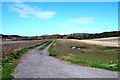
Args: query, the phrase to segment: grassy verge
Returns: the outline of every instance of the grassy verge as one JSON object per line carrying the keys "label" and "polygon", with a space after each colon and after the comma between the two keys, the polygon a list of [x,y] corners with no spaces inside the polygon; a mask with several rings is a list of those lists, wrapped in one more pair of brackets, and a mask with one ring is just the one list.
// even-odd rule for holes
{"label": "grassy verge", "polygon": [[2,59],[2,80],[12,80],[14,78],[13,75],[14,69],[18,63],[19,62],[19,58],[24,54],[30,50],[43,44],[47,42],[42,42],[42,43],[30,46],[22,49],[16,52],[12,55],[6,58],[7,59]]}
{"label": "grassy verge", "polygon": [[52,41],[53,40],[49,41],[43,45],[43,46],[38,49],[41,50],[42,50],[49,45]]}
{"label": "grassy verge", "polygon": [[[100,68],[113,71],[120,71],[120,63],[118,61],[118,56],[119,48],[113,47],[106,47],[94,45],[78,42],[66,40],[57,40],[57,41],[53,43],[49,49],[50,54],[51,53],[50,55],[55,57],[56,58],[66,61],[71,62],[71,63],[80,65],[84,66],[88,66],[93,67]],[[80,48],[82,49],[71,49],[71,46],[81,46],[85,47],[84,49]]]}
{"label": "grassy verge", "polygon": [[57,48],[56,46],[56,42],[55,40],[51,46],[50,46],[49,50],[50,54],[49,55],[57,58],[60,54],[60,52]]}

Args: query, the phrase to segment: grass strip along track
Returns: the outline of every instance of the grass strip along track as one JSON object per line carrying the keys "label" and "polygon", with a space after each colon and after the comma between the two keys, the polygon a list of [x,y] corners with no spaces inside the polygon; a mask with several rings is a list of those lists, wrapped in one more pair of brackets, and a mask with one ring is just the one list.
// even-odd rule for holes
{"label": "grass strip along track", "polygon": [[30,46],[22,49],[12,54],[11,56],[7,57],[7,59],[4,59],[3,57],[2,62],[2,80],[10,80],[14,78],[13,75],[14,69],[17,65],[21,56],[27,52],[33,49],[34,48],[44,44],[49,41],[44,41],[44,42]]}
{"label": "grass strip along track", "polygon": [[[93,45],[85,43],[73,41],[67,40],[56,40],[51,46],[49,49],[50,55],[51,56],[52,56],[59,59],[70,62],[74,64],[78,64],[79,65],[93,67],[100,68],[113,71],[120,71],[120,63],[118,61],[118,53],[120,48],[116,47],[106,47],[95,45]],[[71,46],[81,46],[85,48],[81,49],[83,48],[79,49],[72,49]]]}
{"label": "grass strip along track", "polygon": [[49,45],[52,41],[53,40],[49,41],[43,45],[43,46],[38,49],[41,50],[42,50]]}

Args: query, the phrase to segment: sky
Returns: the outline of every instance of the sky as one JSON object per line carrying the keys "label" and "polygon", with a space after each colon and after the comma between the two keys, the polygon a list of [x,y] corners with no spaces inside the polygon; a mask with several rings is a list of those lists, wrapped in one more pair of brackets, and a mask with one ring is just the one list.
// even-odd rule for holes
{"label": "sky", "polygon": [[31,36],[49,35],[54,34],[62,34],[81,33],[99,33],[107,31],[114,31],[118,30],[118,3],[116,2],[2,2],[2,34],[12,35]]}

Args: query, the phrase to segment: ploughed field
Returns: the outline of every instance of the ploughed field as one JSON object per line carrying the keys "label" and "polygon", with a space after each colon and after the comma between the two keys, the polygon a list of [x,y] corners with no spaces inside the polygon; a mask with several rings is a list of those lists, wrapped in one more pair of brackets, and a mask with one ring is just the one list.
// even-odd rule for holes
{"label": "ploughed field", "polygon": [[44,41],[40,40],[31,40],[29,41],[14,41],[8,42],[4,42],[1,44],[0,45],[2,47],[2,51],[1,49],[0,54],[3,56],[1,57],[6,57],[21,49],[31,45],[37,44]]}
{"label": "ploughed field", "polygon": [[50,46],[49,52],[51,53],[50,56],[53,56],[59,59],[63,60],[76,64],[84,66],[88,66],[93,67],[105,69],[115,71],[120,71],[119,68],[120,70],[119,66],[120,68],[120,63],[118,61],[118,52],[120,49],[120,47],[103,46],[94,44],[89,44],[85,42],[82,42],[78,40],[61,39],[58,39],[58,41],[57,39],[51,47]]}

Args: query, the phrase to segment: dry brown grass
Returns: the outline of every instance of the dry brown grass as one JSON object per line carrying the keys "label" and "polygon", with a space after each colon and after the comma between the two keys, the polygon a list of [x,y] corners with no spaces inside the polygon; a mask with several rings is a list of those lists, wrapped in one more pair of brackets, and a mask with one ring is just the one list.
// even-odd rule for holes
{"label": "dry brown grass", "polygon": [[110,38],[105,38],[91,39],[81,40],[71,39],[71,41],[75,41],[78,42],[76,41],[80,42],[84,42],[85,43],[98,45],[105,46],[116,47],[120,47],[118,41],[119,43],[119,37],[108,37]]}

